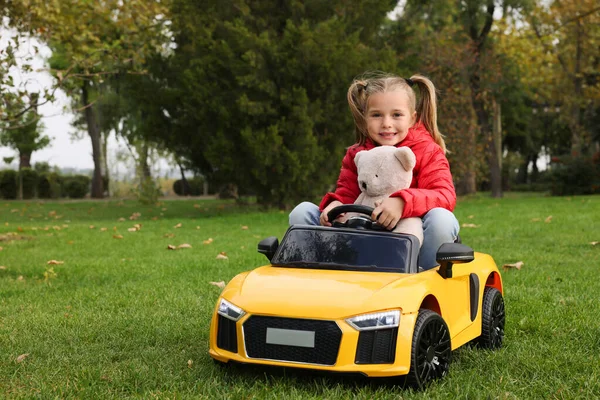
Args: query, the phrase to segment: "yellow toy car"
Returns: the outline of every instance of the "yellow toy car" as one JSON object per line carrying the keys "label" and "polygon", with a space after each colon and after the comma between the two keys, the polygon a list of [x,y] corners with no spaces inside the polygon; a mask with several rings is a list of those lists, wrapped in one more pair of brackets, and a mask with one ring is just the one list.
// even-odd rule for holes
{"label": "yellow toy car", "polygon": [[440,267],[420,272],[417,266],[418,242],[417,237],[385,231],[368,217],[373,209],[364,206],[346,205],[335,208],[329,215],[331,221],[344,212],[355,212],[364,214],[332,227],[294,225],[289,228],[280,245],[275,237],[264,239],[258,244],[258,251],[266,255],[272,264],[236,275],[226,286],[217,302],[211,322],[209,356],[221,363],[234,362],[362,374],[371,377],[404,376],[407,384],[418,388],[448,373],[452,350],[472,341],[477,342],[481,347],[493,349],[501,347],[504,335],[505,315],[502,281],[498,268],[490,255],[479,253],[460,243],[448,243],[441,246],[437,254]]}

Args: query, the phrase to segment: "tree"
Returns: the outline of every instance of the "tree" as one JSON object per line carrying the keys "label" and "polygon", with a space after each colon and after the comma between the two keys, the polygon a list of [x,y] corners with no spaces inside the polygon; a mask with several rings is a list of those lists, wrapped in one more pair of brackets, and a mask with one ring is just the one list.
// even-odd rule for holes
{"label": "tree", "polygon": [[[13,121],[3,124],[0,134],[0,144],[13,148],[19,153],[19,169],[26,168],[31,168],[31,156],[33,152],[40,150],[46,147],[50,144],[50,138],[46,135],[42,134],[43,128],[38,115],[36,105],[29,111],[23,115],[19,121]],[[38,94],[33,92],[30,96],[30,102],[37,105]],[[12,107],[19,110],[26,107],[24,101],[20,101]]]}
{"label": "tree", "polygon": [[[0,126],[0,144],[14,149],[18,152],[19,158],[19,175],[18,196],[19,200],[23,198],[23,170],[26,168],[31,168],[31,156],[33,152],[47,147],[50,143],[50,138],[42,134],[43,128],[38,115],[37,110],[38,93],[31,93],[29,100],[33,105],[31,109],[26,113],[17,121],[6,122]],[[21,109],[25,108],[23,101],[19,99],[17,103],[12,106],[16,109]]]}
{"label": "tree", "polygon": [[[475,188],[475,179],[481,161],[476,157],[480,145],[484,146],[487,163],[487,169],[493,197],[502,196],[501,165],[501,129],[493,129],[493,119],[498,117],[500,107],[493,107],[501,103],[503,88],[507,85],[505,71],[502,67],[501,56],[494,49],[494,40],[492,36],[496,9],[501,10],[504,16],[510,15],[527,6],[528,0],[470,0],[458,2],[450,1],[424,1],[408,0],[397,30],[409,45],[409,50],[415,44],[414,55],[424,59],[420,65],[427,72],[434,75],[442,94],[440,106],[440,126],[450,129],[448,136],[450,151],[457,151],[459,155],[450,154],[450,159],[460,160],[459,187],[463,193],[473,192]],[[442,115],[445,110],[450,118],[461,115],[460,120],[447,122]],[[475,121],[475,132],[470,121]],[[470,104],[465,103],[465,94]]]}
{"label": "tree", "polygon": [[571,0],[551,1],[548,7],[540,6],[531,15],[529,19],[531,27],[546,50],[553,58],[554,94],[554,98],[562,98],[561,107],[562,113],[569,126],[571,133],[571,155],[575,157],[580,156],[585,147],[590,147],[593,135],[586,127],[583,117],[585,113],[591,113],[600,106],[600,49],[598,45],[600,38],[600,7],[596,1],[592,0],[575,1]]}
{"label": "tree", "polygon": [[145,60],[150,53],[160,50],[167,43],[168,31],[165,26],[167,6],[163,0],[132,0],[125,2],[118,0],[111,0],[100,2],[83,2],[76,0],[70,0],[58,2],[48,2],[44,0],[32,0],[28,1],[0,2],[0,7],[10,19],[11,26],[21,32],[26,32],[49,44],[54,51],[61,54],[54,59],[56,86],[64,89],[72,96],[79,99],[81,103],[80,111],[84,113],[88,132],[92,143],[94,163],[94,174],[92,182],[92,197],[103,197],[102,162],[98,119],[94,106],[98,92],[97,88],[108,75],[119,73],[143,73]]}
{"label": "tree", "polygon": [[256,193],[259,203],[283,208],[304,199],[312,199],[330,188],[335,180],[345,146],[352,144],[353,138],[352,122],[346,101],[346,91],[353,78],[368,69],[391,69],[393,64],[392,52],[372,50],[368,46],[386,14],[395,4],[391,1],[354,2],[315,0],[310,2],[294,1],[207,1],[199,5],[194,1],[180,0],[175,2],[171,12],[177,47],[174,56],[169,60],[171,69],[179,72],[170,74],[162,92],[166,98],[174,95],[180,102],[166,111],[170,114],[171,135],[165,145],[188,158],[196,168],[214,181],[236,183],[243,191]]}

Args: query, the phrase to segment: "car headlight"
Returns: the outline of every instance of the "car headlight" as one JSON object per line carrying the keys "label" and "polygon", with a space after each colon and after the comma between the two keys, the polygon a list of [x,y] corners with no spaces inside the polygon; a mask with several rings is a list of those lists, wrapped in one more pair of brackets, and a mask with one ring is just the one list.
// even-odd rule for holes
{"label": "car headlight", "polygon": [[346,319],[347,323],[357,330],[361,331],[368,330],[372,330],[389,328],[398,327],[400,318],[400,310],[393,310],[391,311],[387,311],[361,315]]}
{"label": "car headlight", "polygon": [[236,306],[224,299],[221,299],[219,305],[218,314],[224,317],[232,320],[237,321],[245,314],[244,310]]}

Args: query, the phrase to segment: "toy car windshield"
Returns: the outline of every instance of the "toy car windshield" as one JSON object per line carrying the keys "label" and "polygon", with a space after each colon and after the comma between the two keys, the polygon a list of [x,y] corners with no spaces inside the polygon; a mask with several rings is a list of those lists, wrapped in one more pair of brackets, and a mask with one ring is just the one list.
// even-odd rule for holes
{"label": "toy car windshield", "polygon": [[351,229],[335,229],[323,227],[301,226],[293,226],[288,230],[272,260],[273,265],[286,267],[378,271],[402,273],[410,273],[415,272],[418,249],[418,239],[410,235],[393,234],[388,232],[362,231]]}

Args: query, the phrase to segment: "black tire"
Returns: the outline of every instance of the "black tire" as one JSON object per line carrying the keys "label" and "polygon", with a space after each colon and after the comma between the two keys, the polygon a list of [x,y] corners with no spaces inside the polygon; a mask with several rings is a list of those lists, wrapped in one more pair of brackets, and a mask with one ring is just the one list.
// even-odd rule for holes
{"label": "black tire", "polygon": [[481,348],[492,349],[499,349],[502,345],[504,336],[505,318],[505,307],[502,294],[496,288],[490,287],[486,287],[484,291],[482,306],[482,333],[478,340],[478,344]]}
{"label": "black tire", "polygon": [[424,309],[419,311],[413,335],[411,354],[411,363],[409,372],[406,377],[406,383],[410,386],[417,389],[422,388],[432,381],[438,379],[442,378],[448,374],[451,357],[451,344],[449,330],[443,318],[438,314],[430,310]]}

